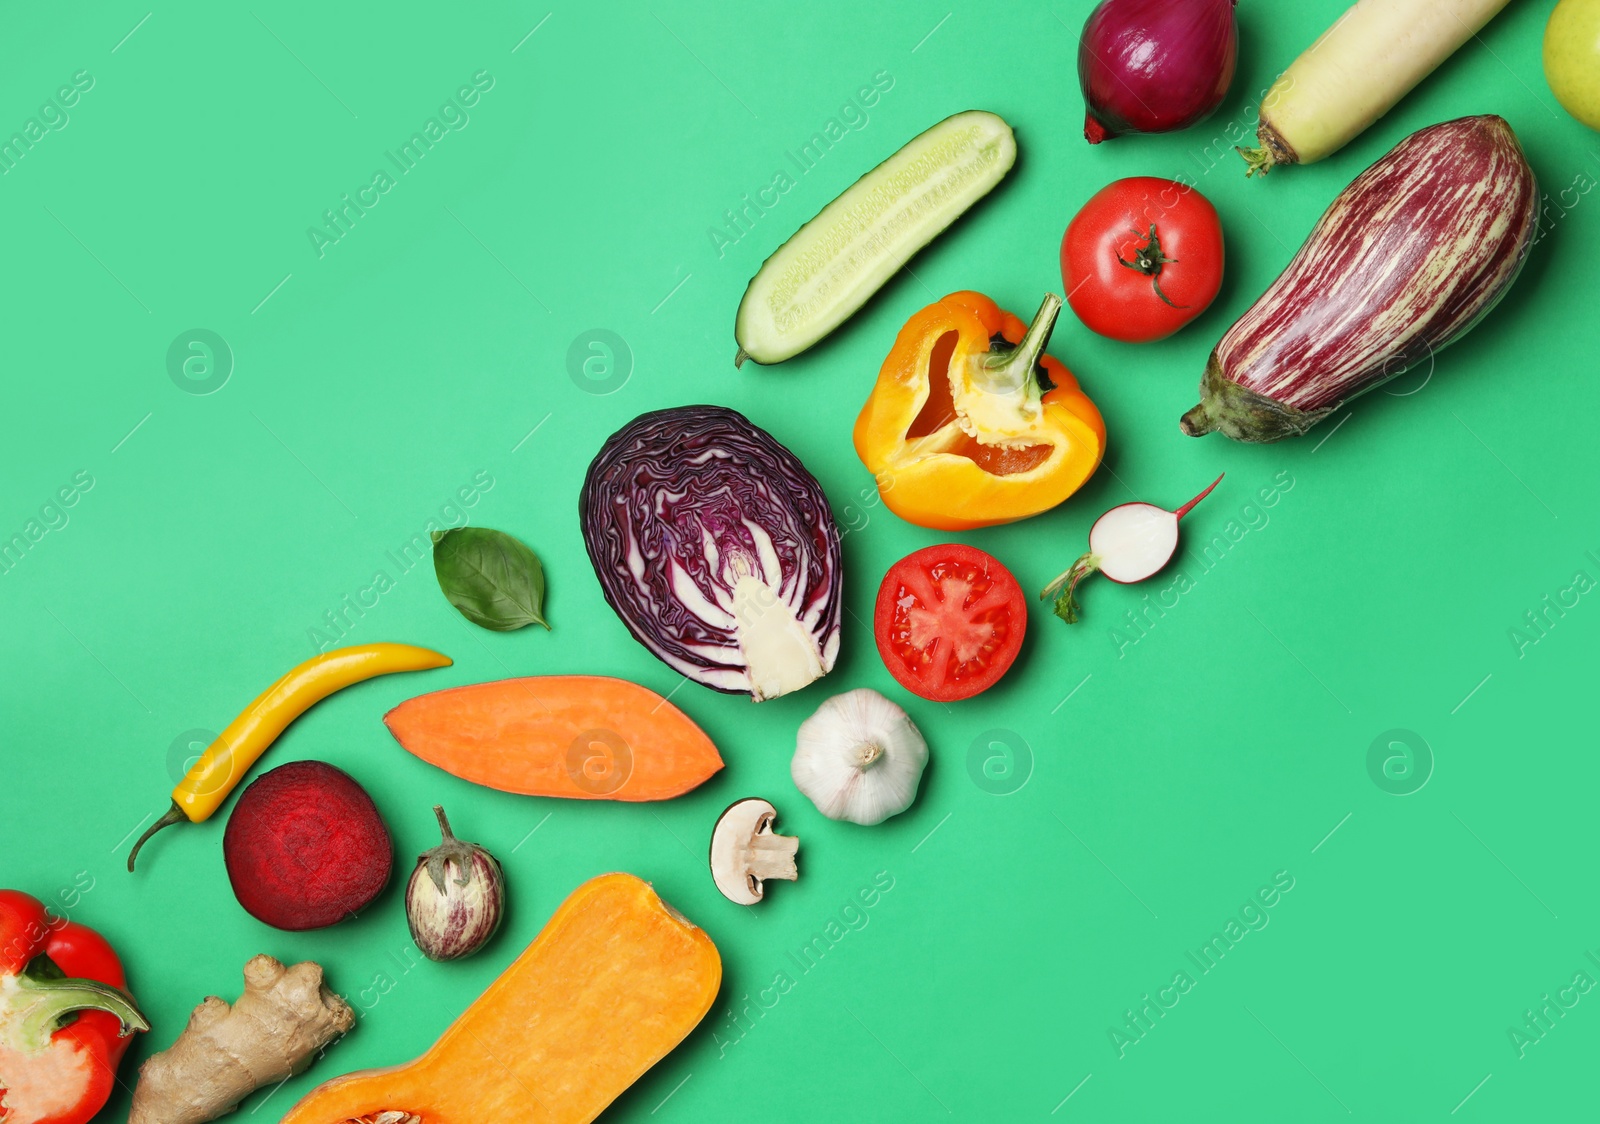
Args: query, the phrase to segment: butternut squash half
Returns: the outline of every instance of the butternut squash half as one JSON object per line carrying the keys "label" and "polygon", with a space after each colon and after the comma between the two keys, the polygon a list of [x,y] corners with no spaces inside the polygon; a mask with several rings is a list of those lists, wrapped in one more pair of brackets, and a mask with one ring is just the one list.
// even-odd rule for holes
{"label": "butternut squash half", "polygon": [[660,900],[648,883],[630,874],[614,873],[593,878],[572,893],[520,957],[416,1060],[398,1067],[363,1071],[335,1078],[313,1090],[284,1116],[282,1124],[339,1124],[389,1111],[409,1112],[424,1124],[578,1124],[590,1121],[694,1029],[712,1005],[721,983],[720,955],[706,934]]}

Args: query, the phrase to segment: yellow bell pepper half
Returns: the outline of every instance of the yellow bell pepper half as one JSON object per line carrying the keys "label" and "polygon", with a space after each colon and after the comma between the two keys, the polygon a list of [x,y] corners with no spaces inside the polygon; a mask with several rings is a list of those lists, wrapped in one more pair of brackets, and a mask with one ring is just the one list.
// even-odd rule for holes
{"label": "yellow bell pepper half", "polygon": [[1107,433],[1100,413],[1062,362],[1043,354],[1062,302],[1051,293],[1029,327],[981,294],[965,291],[951,294],[914,315],[902,329],[854,426],[854,444],[861,461],[874,475],[883,502],[903,520],[928,528],[960,530],[1010,522],[1036,515],[1061,503],[1086,482],[1103,459]]}

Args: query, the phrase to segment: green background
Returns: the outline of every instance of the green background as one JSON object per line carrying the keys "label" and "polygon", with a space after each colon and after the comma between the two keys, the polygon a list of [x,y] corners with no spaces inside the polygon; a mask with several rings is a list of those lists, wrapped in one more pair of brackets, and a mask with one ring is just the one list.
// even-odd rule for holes
{"label": "green background", "polygon": [[[1240,5],[1241,59],[1233,90],[1212,121],[1182,133],[1085,145],[1073,59],[1088,5],[807,5],[803,11],[672,2],[653,8],[483,6],[480,11],[299,4],[7,9],[0,136],[18,129],[80,69],[95,85],[0,183],[7,242],[3,535],[67,516],[0,579],[5,626],[3,877],[113,938],[151,1024],[120,1073],[171,1042],[204,994],[236,996],[247,957],[316,958],[361,1012],[358,1028],[308,1073],[245,1109],[270,1119],[323,1078],[419,1054],[531,939],[565,894],[594,873],[631,870],[708,931],[724,956],[725,990],[700,1029],[615,1104],[610,1119],[1447,1119],[1569,1118],[1592,1105],[1600,993],[1581,1001],[1520,1056],[1507,1031],[1600,957],[1589,795],[1600,778],[1587,711],[1600,611],[1586,595],[1520,650],[1510,630],[1600,564],[1594,359],[1597,138],[1562,112],[1544,83],[1538,50],[1549,2],[1517,2],[1386,118],[1333,159],[1247,183],[1232,152],[1262,90],[1341,10],[1340,1]],[[1135,497],[1175,506],[1224,469],[1227,480],[1185,526],[1188,591],[1130,643],[1111,632],[1164,587],[1092,583],[1073,629],[1036,604],[1022,660],[997,689],[949,708],[907,696],[882,668],[863,622],[887,565],[942,536],[903,524],[878,504],[849,442],[850,424],[899,325],[938,294],[973,287],[1026,316],[1060,280],[1056,246],[1068,218],[1104,182],[1135,174],[1187,176],[1218,206],[1228,239],[1228,274],[1215,305],[1173,340],[1136,348],[1093,337],[1066,313],[1052,345],[1104,412],[1111,438],[1105,467],[1067,505],[1029,522],[970,534],[1035,590],[1078,555],[1097,513]],[[845,535],[845,643],[828,682],[758,707],[687,683],[672,698],[721,746],[728,768],[695,794],[661,805],[572,804],[479,790],[403,753],[379,717],[413,693],[518,674],[604,672],[672,693],[680,679],[633,642],[600,597],[577,530],[576,490],[603,437],[642,411],[698,401],[733,405],[789,445],[823,482]],[[1335,193],[1404,135],[1431,122],[1487,111],[1512,122],[1547,193],[1544,237],[1512,293],[1467,341],[1299,441],[1255,448],[1177,433],[1210,346],[1281,269]],[[271,750],[267,764],[320,757],[367,786],[394,831],[399,868],[436,839],[430,804],[504,860],[513,904],[507,926],[482,955],[450,966],[416,961],[395,885],[359,920],[304,935],[269,930],[234,904],[219,852],[225,816],[159,836],[132,877],[122,867],[131,832],[163,809],[194,729],[217,730],[266,684],[315,650],[308,632],[383,570],[394,584],[348,631],[349,643],[401,639],[450,652],[452,669],[364,683],[317,707]],[[940,117],[978,106],[1013,123],[1022,153],[1012,177],[822,347],[776,368],[733,370],[732,316],[747,279],[772,249],[858,175]],[[906,705],[934,750],[914,809],[871,830],[824,820],[788,779],[795,727],[831,692],[865,684]],[[404,574],[386,556],[428,525],[465,519],[517,533],[545,559],[552,630],[490,635],[453,613],[425,567]],[[801,844],[801,879],[748,911],[719,898],[702,859],[715,814],[750,793],[770,797]],[[320,258],[306,232],[480,70],[494,79],[469,116]],[[894,85],[749,233],[720,253],[709,234],[880,71]],[[194,327],[218,332],[234,355],[226,384],[201,396],[168,377],[168,346]],[[569,375],[568,346],[594,327],[618,332],[632,353],[625,383],[604,396]],[[1368,773],[1369,746],[1394,729],[1429,746],[1432,774],[1420,791],[1396,796]],[[1294,886],[1208,975],[1187,958],[1279,872]],[[807,974],[789,959],[878,877],[893,885]],[[1119,1049],[1110,1032],[1185,969],[1195,985],[1136,1042]],[[80,471],[94,482],[65,513],[40,510]],[[1243,533],[1208,564],[1198,549],[1232,522]],[[494,483],[452,508],[477,472]]]}

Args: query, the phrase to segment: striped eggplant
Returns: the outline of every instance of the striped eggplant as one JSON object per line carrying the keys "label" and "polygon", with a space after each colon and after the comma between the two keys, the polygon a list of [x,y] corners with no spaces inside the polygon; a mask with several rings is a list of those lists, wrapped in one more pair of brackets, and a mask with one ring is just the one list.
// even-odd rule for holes
{"label": "striped eggplant", "polygon": [[1350,184],[1332,203],[1283,273],[1222,338],[1210,356],[1200,387],[1202,401],[1182,417],[1181,429],[1191,437],[1217,431],[1242,442],[1270,442],[1306,432],[1345,401],[1389,380],[1464,335],[1501,299],[1518,274],[1537,231],[1538,187],[1511,127],[1499,116],[1481,115],[1440,123],[1412,134]]}

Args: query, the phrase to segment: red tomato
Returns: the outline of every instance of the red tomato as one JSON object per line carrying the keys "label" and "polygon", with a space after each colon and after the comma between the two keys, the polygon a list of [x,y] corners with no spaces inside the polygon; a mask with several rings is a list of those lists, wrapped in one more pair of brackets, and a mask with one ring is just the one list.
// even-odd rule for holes
{"label": "red tomato", "polygon": [[1169,336],[1198,316],[1218,294],[1224,267],[1224,248],[1219,218],[1213,205],[1196,189],[1174,181],[1151,177],[1135,177],[1114,181],[1094,195],[1072,219],[1063,238],[1061,250],[1062,275],[1068,302],[1085,325],[1098,334],[1128,342],[1148,342]]}
{"label": "red tomato", "polygon": [[875,607],[874,632],[879,652],[888,670],[903,687],[924,698],[944,702],[969,698],[991,687],[1012,665],[1022,645],[1027,623],[1027,604],[1017,580],[998,560],[977,548],[953,543],[922,548],[894,564],[882,580]]}

